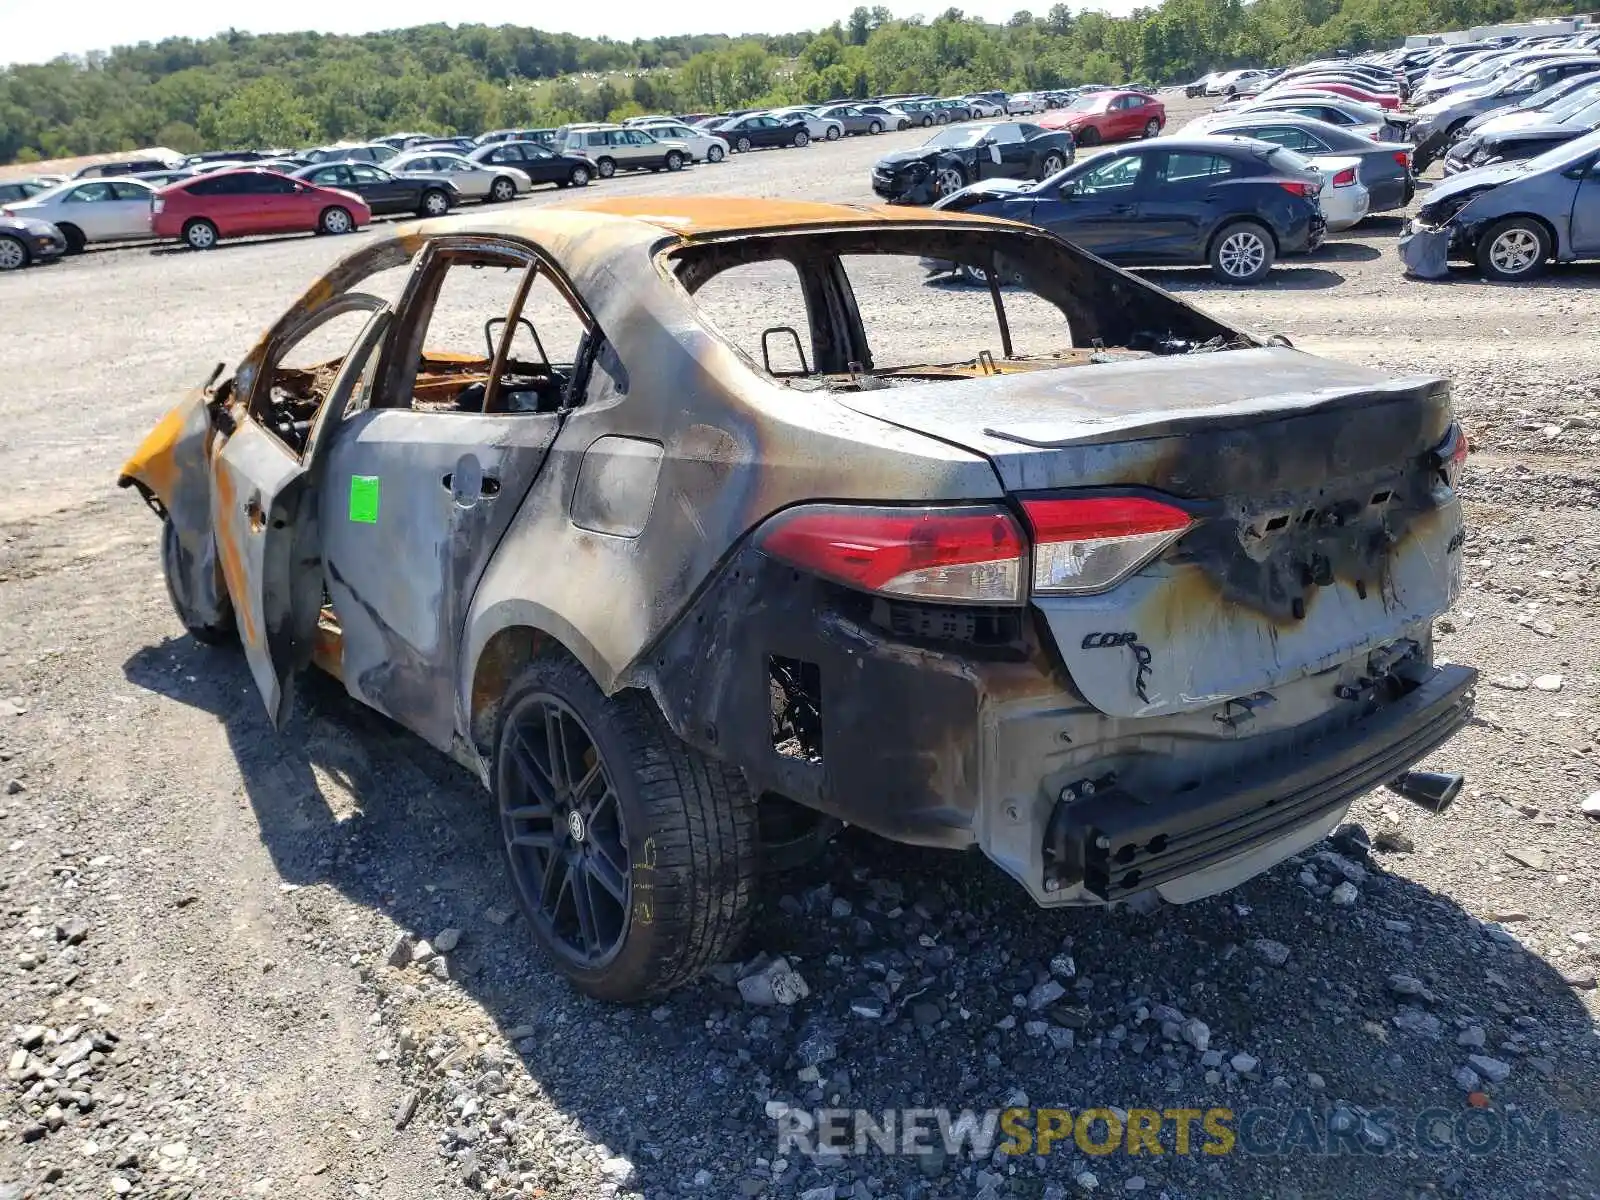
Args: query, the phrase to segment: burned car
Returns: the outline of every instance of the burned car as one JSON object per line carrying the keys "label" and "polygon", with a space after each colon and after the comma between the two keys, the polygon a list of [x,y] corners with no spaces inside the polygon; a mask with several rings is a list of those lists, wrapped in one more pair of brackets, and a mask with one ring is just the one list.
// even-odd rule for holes
{"label": "burned car", "polygon": [[872,190],[892,203],[925,205],[977,181],[998,178],[1044,180],[1074,161],[1074,142],[1071,132],[1047,130],[1026,122],[1004,121],[985,125],[955,127],[939,131],[920,146],[893,152],[880,158],[871,171]]}
{"label": "burned car", "polygon": [[[980,848],[1039,905],[1104,905],[1148,890],[1176,903],[1227,889],[1324,837],[1360,793],[1389,781],[1434,807],[1449,801],[1460,778],[1402,776],[1468,719],[1476,672],[1433,662],[1432,622],[1457,595],[1463,524],[1456,479],[1467,450],[1442,379],[1390,377],[1262,342],[1036,228],[973,215],[777,201],[657,196],[416,222],[379,236],[319,280],[236,365],[184,399],[139,446],[120,474],[163,521],[162,563],[177,616],[199,641],[238,641],[275,724],[289,715],[294,674],[310,664],[471,771],[494,797],[509,876],[534,937],[578,987],[600,998],[635,999],[682,984],[737,947],[765,858],[841,822],[922,847]],[[929,256],[981,265],[987,289],[929,286],[918,263]]]}

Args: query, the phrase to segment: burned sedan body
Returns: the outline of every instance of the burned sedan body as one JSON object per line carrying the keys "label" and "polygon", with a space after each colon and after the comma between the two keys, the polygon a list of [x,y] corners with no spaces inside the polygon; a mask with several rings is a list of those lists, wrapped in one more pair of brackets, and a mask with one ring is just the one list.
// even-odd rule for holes
{"label": "burned sedan body", "polygon": [[[1462,525],[1455,479],[1466,448],[1441,379],[1390,377],[1259,342],[1038,229],[971,215],[723,198],[645,197],[409,224],[367,245],[318,282],[232,371],[180,402],[136,451],[121,474],[164,520],[163,561],[176,612],[197,639],[239,641],[274,722],[288,715],[293,674],[310,663],[471,770],[495,796],[510,877],[535,936],[578,987],[603,998],[637,998],[682,984],[736,947],[770,841],[804,839],[797,813],[925,846],[982,849],[1042,905],[1099,905],[1151,889],[1175,903],[1226,889],[1321,838],[1363,791],[1399,777],[1468,719],[1475,671],[1433,664],[1431,623],[1457,593]],[[923,257],[979,264],[989,288],[944,288],[923,282]],[[376,276],[409,272],[393,305]]]}

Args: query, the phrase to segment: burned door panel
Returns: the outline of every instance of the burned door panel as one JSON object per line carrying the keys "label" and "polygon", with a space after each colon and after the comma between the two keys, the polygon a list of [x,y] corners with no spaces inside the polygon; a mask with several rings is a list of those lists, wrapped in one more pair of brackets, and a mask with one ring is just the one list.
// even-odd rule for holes
{"label": "burned door panel", "polygon": [[316,506],[307,502],[309,476],[296,455],[252,420],[245,417],[216,456],[213,475],[212,514],[221,566],[232,599],[247,661],[273,724],[280,726],[290,709],[292,672],[309,660],[321,593],[321,574],[317,555]]}
{"label": "burned door panel", "polygon": [[354,414],[332,432],[321,511],[328,592],[343,632],[343,679],[350,693],[442,748],[449,748],[457,727],[454,694],[458,639],[478,580],[540,470],[560,423],[559,414],[480,414],[381,409]]}

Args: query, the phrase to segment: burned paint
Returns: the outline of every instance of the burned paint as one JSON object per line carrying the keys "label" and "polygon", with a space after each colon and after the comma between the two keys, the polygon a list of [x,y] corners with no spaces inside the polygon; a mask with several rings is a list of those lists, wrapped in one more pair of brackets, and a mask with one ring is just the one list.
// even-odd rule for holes
{"label": "burned paint", "polygon": [[[1451,427],[1447,391],[1440,380],[1395,381],[1274,348],[1038,230],[962,215],[740,201],[605,201],[580,206],[490,213],[415,225],[338,265],[241,362],[230,407],[211,406],[221,448],[210,465],[215,532],[229,589],[239,594],[252,669],[271,706],[300,661],[334,662],[334,634],[315,620],[326,584],[338,626],[336,663],[350,692],[491,777],[484,761],[504,689],[533,654],[565,649],[609,692],[646,687],[680,737],[742,768],[755,785],[905,841],[980,846],[1047,903],[1093,899],[1043,856],[1063,790],[1115,773],[1132,794],[1168,799],[1310,750],[1329,737],[1354,737],[1361,771],[1385,768],[1399,747],[1430,748],[1439,725],[1419,696],[1434,673],[1428,624],[1457,587],[1459,506],[1425,454]],[[1030,493],[1088,488],[1154,489],[1194,510],[1193,536],[1107,594],[981,609],[876,597],[825,583],[754,548],[752,530],[803,501],[1017,505]],[[1031,359],[984,354],[876,372],[841,254],[893,254],[988,265],[1061,311],[1063,346]],[[544,410],[511,414],[469,408],[466,384],[494,371],[493,360],[426,355],[424,335],[436,273],[449,258],[535,264],[569,298],[586,334]],[[299,450],[271,437],[274,347],[353,297],[367,275],[415,255],[418,263],[382,347],[368,408],[353,413],[311,388],[328,441]],[[694,294],[731,265],[777,259],[795,264],[806,296],[814,368],[805,380],[774,378],[717,333]],[[1315,527],[1270,528],[1279,513],[1310,510]],[[382,478],[382,504],[355,503],[362,478]],[[592,493],[612,479],[625,481],[621,510]],[[1139,635],[1107,651],[1087,643],[1104,630]]]}

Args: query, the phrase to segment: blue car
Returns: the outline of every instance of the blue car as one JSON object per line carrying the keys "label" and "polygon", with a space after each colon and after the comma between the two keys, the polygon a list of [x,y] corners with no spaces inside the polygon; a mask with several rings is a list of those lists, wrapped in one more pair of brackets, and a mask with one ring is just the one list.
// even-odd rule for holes
{"label": "blue car", "polygon": [[1550,263],[1600,258],[1600,132],[1594,132],[1524,162],[1498,164],[1468,170],[1447,178],[1432,190],[1400,241],[1399,254],[1408,273],[1425,279],[1446,277],[1450,259],[1474,262],[1483,275],[1493,280],[1516,281],[1538,277]]}
{"label": "blue car", "polygon": [[1265,277],[1278,256],[1315,250],[1327,230],[1318,199],[1322,180],[1307,160],[1283,147],[1252,139],[1199,136],[1163,138],[1139,142],[1075,164],[1036,184],[1000,179],[970,186],[940,199],[933,207],[1000,217],[1041,226],[1084,249],[1122,266],[1210,265],[1216,278],[1231,284],[1251,284]]}

